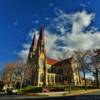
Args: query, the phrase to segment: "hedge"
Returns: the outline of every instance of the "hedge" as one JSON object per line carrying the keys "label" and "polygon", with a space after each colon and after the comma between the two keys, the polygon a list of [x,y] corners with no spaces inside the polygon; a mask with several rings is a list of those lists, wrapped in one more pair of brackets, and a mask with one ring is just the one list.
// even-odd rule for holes
{"label": "hedge", "polygon": [[22,89],[21,90],[22,93],[35,93],[42,92],[42,87],[36,87],[32,86],[28,86]]}

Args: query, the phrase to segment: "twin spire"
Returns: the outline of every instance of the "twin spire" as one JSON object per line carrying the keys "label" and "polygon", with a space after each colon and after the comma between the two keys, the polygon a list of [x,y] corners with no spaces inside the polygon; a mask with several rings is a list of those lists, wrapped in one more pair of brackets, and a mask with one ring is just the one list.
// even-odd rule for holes
{"label": "twin spire", "polygon": [[32,42],[32,46],[31,44],[32,48],[32,49],[36,49],[37,45],[41,45],[40,46],[44,45],[44,30],[43,25],[40,30],[38,42],[37,44],[36,39],[36,33],[34,33],[33,41]]}
{"label": "twin spire", "polygon": [[31,46],[29,52],[28,59],[29,63],[31,61],[33,56],[35,53],[35,52],[39,53],[40,52],[44,52],[44,32],[43,25],[40,30],[38,41],[37,43],[36,34],[35,32],[34,35]]}

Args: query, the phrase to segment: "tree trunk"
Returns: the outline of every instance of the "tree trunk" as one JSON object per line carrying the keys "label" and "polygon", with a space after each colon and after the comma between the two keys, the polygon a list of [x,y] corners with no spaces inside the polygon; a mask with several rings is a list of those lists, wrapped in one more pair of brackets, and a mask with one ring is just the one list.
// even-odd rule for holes
{"label": "tree trunk", "polygon": [[84,82],[85,90],[87,90],[87,86],[86,79],[85,71],[83,69],[84,79],[85,84]]}
{"label": "tree trunk", "polygon": [[23,80],[20,84],[20,94],[21,92],[22,87],[23,83]]}
{"label": "tree trunk", "polygon": [[87,84],[86,79],[85,66],[83,59],[84,58],[81,58],[80,62],[82,66],[82,68],[84,80],[85,84],[84,82],[85,90],[87,90]]}
{"label": "tree trunk", "polygon": [[21,94],[21,90],[23,85],[24,80],[24,76],[22,76],[20,86],[20,92]]}
{"label": "tree trunk", "polygon": [[71,91],[71,86],[72,80],[72,76],[69,76],[69,94]]}
{"label": "tree trunk", "polygon": [[96,87],[99,88],[99,83],[98,74],[98,70],[96,70]]}
{"label": "tree trunk", "polygon": [[71,91],[71,83],[69,83],[69,94]]}

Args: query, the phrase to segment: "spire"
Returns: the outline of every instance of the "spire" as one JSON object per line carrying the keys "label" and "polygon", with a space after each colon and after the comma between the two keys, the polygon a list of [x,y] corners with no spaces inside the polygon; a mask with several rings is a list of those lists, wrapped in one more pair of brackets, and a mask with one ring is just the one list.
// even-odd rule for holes
{"label": "spire", "polygon": [[38,51],[40,48],[40,52],[42,50],[43,52],[44,48],[44,30],[43,26],[41,26],[40,33],[39,32],[39,37],[37,47],[38,45]]}
{"label": "spire", "polygon": [[43,41],[41,42],[44,42],[44,30],[43,26],[41,26],[39,39]]}
{"label": "spire", "polygon": [[34,32],[34,35],[32,43],[29,51],[28,58],[27,62],[30,62],[32,59],[33,54],[36,48],[36,34]]}
{"label": "spire", "polygon": [[36,47],[36,34],[34,32],[34,35],[31,47],[33,48],[31,49],[35,49]]}

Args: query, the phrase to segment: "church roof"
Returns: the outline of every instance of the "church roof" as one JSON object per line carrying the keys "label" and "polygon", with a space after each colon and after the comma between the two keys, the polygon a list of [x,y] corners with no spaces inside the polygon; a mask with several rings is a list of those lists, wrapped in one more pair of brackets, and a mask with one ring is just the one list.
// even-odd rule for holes
{"label": "church roof", "polygon": [[61,65],[68,63],[66,64],[71,64],[72,58],[72,57],[68,58],[67,58],[63,60],[59,60],[61,61],[55,59],[49,58],[47,58],[47,64],[54,65],[63,66]]}
{"label": "church roof", "polygon": [[68,58],[67,58],[63,60],[59,61],[53,65],[59,66],[62,66],[66,64],[67,62],[67,64],[71,64],[72,58],[72,57]]}
{"label": "church roof", "polygon": [[47,58],[47,64],[53,65],[54,64],[58,62],[59,61],[51,58]]}

